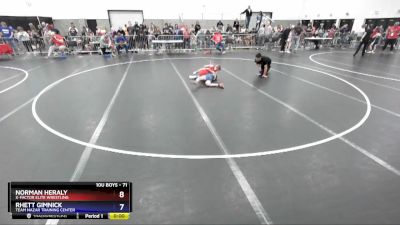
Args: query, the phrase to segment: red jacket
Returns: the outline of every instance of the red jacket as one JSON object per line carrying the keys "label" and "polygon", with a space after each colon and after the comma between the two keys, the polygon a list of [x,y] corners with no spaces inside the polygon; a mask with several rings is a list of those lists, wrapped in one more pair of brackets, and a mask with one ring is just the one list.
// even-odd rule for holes
{"label": "red jacket", "polygon": [[63,36],[59,35],[60,34],[55,34],[51,39],[52,43],[53,43],[57,46],[59,47],[60,46],[64,46],[65,44]]}
{"label": "red jacket", "polygon": [[397,39],[399,36],[400,30],[400,26],[390,26],[387,31],[386,37],[388,38],[386,39]]}
{"label": "red jacket", "polygon": [[212,38],[213,41],[218,44],[218,43],[222,42],[223,38],[222,34],[218,32],[214,34]]}

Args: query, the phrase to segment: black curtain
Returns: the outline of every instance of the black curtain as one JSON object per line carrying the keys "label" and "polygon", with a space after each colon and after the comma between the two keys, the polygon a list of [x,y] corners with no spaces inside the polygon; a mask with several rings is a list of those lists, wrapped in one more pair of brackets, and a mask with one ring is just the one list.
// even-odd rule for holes
{"label": "black curtain", "polygon": [[[37,17],[25,17],[5,16],[0,16],[0,21],[2,21],[6,22],[8,26],[12,26],[15,29],[19,26],[23,27],[25,30],[29,30],[29,23],[33,23],[36,29],[39,23],[37,19]],[[53,21],[51,17],[39,17],[40,22],[53,23]]]}
{"label": "black curtain", "polygon": [[348,24],[348,30],[351,31],[354,23],[354,19],[341,19],[340,22],[339,27],[340,29],[343,25]]}
{"label": "black curtain", "polygon": [[96,32],[97,22],[98,21],[91,19],[87,19],[89,20],[86,20],[87,25],[90,30],[95,33]]}
{"label": "black curtain", "polygon": [[331,28],[336,22],[336,20],[314,20],[313,22],[313,26],[316,26],[314,27],[319,28],[320,24],[323,23],[324,25],[324,29],[326,30]]}
{"label": "black curtain", "polygon": [[376,18],[374,19],[366,19],[366,23],[375,25],[376,26],[380,26],[382,25],[385,31],[388,27],[389,26],[394,25],[395,22],[400,22],[400,18]]}
{"label": "black curtain", "polygon": [[309,22],[310,23],[312,22],[309,20],[301,20],[302,27],[303,26],[308,26]]}

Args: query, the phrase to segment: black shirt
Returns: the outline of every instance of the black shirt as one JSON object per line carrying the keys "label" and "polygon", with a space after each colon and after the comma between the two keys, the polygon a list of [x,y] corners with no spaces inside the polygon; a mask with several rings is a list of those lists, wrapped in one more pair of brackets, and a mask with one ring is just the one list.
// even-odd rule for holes
{"label": "black shirt", "polygon": [[373,32],[373,31],[368,25],[365,29],[366,34],[364,36],[362,40],[364,42],[368,42],[370,39],[370,37]]}
{"label": "black shirt", "polygon": [[202,27],[198,24],[196,24],[195,27],[195,34],[199,33],[198,32],[201,28]]}
{"label": "black shirt", "polygon": [[140,30],[140,26],[137,24],[135,24],[134,27],[134,34],[137,35],[139,34]]}
{"label": "black shirt", "polygon": [[169,28],[167,26],[163,28],[163,34],[165,35],[169,34]]}
{"label": "black shirt", "polygon": [[262,56],[260,61],[255,63],[261,65],[261,68],[264,69],[264,66],[267,65],[270,67],[271,63],[271,59],[270,58],[266,56]]}
{"label": "black shirt", "polygon": [[78,33],[76,28],[71,28],[70,32],[69,30],[69,35],[72,36],[78,36]]}
{"label": "black shirt", "polygon": [[124,30],[123,29],[120,29],[116,31],[124,35],[123,36],[127,35],[126,34]]}
{"label": "black shirt", "polygon": [[251,17],[252,15],[252,10],[250,9],[251,10],[247,9],[246,10],[241,13],[241,14],[245,13],[246,15],[246,17]]}
{"label": "black shirt", "polygon": [[235,20],[233,26],[234,27],[237,29],[239,29],[239,21]]}
{"label": "black shirt", "polygon": [[289,37],[289,34],[291,30],[289,28],[285,29],[282,33],[282,34],[281,38],[285,40]]}

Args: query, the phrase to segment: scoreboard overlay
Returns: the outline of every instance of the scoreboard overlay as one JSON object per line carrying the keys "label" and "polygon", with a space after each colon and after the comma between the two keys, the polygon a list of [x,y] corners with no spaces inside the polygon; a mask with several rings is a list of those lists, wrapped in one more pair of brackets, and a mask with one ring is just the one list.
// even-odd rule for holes
{"label": "scoreboard overlay", "polygon": [[10,212],[13,219],[98,219],[127,220],[132,209],[132,182],[8,182],[8,193],[9,197],[8,206],[8,212]]}

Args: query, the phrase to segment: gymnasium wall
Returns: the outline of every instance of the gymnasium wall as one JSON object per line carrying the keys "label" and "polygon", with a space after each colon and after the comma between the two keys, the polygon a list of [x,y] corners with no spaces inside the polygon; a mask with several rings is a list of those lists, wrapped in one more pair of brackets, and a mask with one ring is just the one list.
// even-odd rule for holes
{"label": "gymnasium wall", "polygon": [[37,15],[51,17],[56,20],[84,19],[89,18],[103,20],[108,19],[107,10],[117,9],[143,10],[145,21],[151,19],[157,21],[168,18],[177,20],[182,17],[184,21],[197,20],[205,21],[206,25],[215,23],[215,21],[220,19],[233,21],[235,18],[244,19],[244,16],[239,14],[250,4],[254,11],[269,11],[273,12],[273,19],[286,21],[291,20],[300,20],[341,19],[355,19],[353,28],[357,31],[362,30],[361,26],[365,21],[366,18],[400,18],[400,0],[328,0],[293,0],[277,1],[251,0],[235,2],[224,0],[217,1],[213,0],[191,1],[172,0],[164,1],[143,1],[121,0],[116,1],[78,0],[72,0],[64,1],[62,5],[58,6],[51,0],[14,0],[7,3],[7,7],[0,7],[0,16],[35,16]]}

